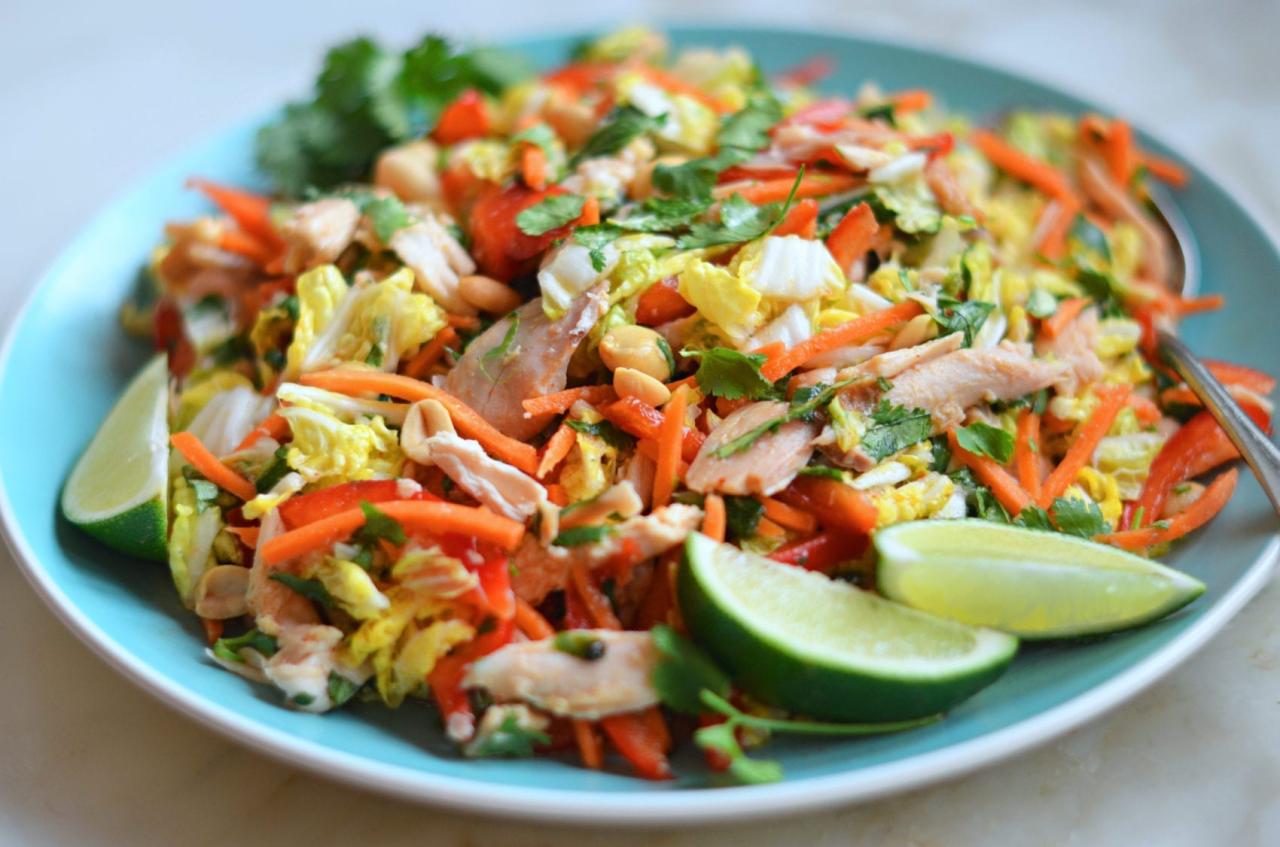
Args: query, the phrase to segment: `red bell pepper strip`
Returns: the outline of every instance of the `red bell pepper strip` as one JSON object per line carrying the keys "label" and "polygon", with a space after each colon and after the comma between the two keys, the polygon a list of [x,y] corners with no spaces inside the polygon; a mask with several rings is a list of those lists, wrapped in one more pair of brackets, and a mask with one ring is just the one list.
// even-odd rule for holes
{"label": "red bell pepper strip", "polygon": [[362,502],[376,503],[403,499],[436,500],[441,499],[424,490],[410,497],[399,494],[399,483],[395,480],[371,480],[347,483],[292,497],[279,505],[278,511],[287,529],[294,529],[357,507]]}
{"label": "red bell pepper strip", "polygon": [[790,543],[774,551],[769,557],[774,560],[812,570],[828,573],[832,572],[838,565],[856,558],[866,550],[867,536],[838,531],[825,531],[806,539]]}

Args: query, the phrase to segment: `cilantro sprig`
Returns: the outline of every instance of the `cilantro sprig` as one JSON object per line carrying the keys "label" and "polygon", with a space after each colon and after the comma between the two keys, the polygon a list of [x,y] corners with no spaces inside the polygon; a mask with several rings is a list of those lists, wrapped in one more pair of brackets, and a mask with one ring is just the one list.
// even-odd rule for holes
{"label": "cilantro sprig", "polygon": [[739,352],[730,348],[716,347],[703,351],[685,349],[681,351],[681,357],[698,359],[699,363],[696,378],[700,388],[707,394],[731,400],[746,398],[754,400],[771,399],[779,396],[775,386],[760,372],[768,357],[761,354]]}
{"label": "cilantro sprig", "polygon": [[780,416],[757,427],[717,448],[712,454],[719,458],[724,458],[746,450],[760,438],[778,429],[785,424],[797,420],[812,420],[817,410],[827,405],[837,392],[848,386],[853,380],[847,380],[831,385],[806,386],[796,391],[787,410]]}
{"label": "cilantro sprig", "polygon": [[551,737],[544,732],[524,727],[514,713],[508,713],[496,730],[484,737],[467,749],[467,754],[472,757],[485,758],[528,758],[534,754],[534,748],[551,744]]}
{"label": "cilantro sprig", "polygon": [[571,223],[579,217],[585,202],[585,198],[574,193],[549,196],[521,211],[516,217],[516,225],[525,235],[540,236]]}
{"label": "cilantro sprig", "polygon": [[905,408],[883,399],[871,412],[872,424],[862,438],[861,447],[870,457],[878,461],[928,438],[932,429],[932,418],[927,410]]}
{"label": "cilantro sprig", "polygon": [[962,301],[945,294],[940,294],[937,303],[938,308],[932,317],[944,336],[956,332],[964,332],[964,347],[971,347],[975,336],[985,323],[989,315],[995,308],[994,304],[978,300]]}
{"label": "cilantro sprig", "polygon": [[978,421],[968,426],[957,428],[956,435],[958,443],[966,451],[991,458],[1002,464],[1006,464],[1012,456],[1014,448],[1014,437],[1004,429]]}

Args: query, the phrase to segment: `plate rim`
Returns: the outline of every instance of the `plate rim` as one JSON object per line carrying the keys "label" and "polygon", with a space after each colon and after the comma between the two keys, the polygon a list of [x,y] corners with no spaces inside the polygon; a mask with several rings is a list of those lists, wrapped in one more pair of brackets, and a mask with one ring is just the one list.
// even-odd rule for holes
{"label": "plate rim", "polygon": [[[639,828],[709,824],[781,817],[872,800],[951,779],[1047,744],[1137,695],[1197,652],[1267,583],[1280,557],[1280,533],[1276,533],[1236,582],[1202,618],[1154,652],[1109,679],[1056,706],[1004,728],[933,751],[856,770],[764,785],[649,793],[630,793],[501,785],[502,807],[494,808],[494,783],[376,762],[262,725],[178,684],[128,652],[73,603],[41,563],[13,512],[5,476],[0,472],[0,535],[32,589],[72,633],[110,666],[143,691],[230,740],[322,778],[432,806],[503,818],[551,823],[624,825]],[[662,31],[732,31],[859,41],[935,56],[1013,78],[1091,105],[1098,99],[1015,68],[901,38],[843,28],[830,31],[747,22],[731,24],[694,20],[661,25]],[[263,121],[257,114],[186,143],[108,198],[78,229],[28,291],[5,331],[0,350],[0,384],[6,379],[16,339],[40,293],[116,207],[138,190],[140,183],[213,140]],[[1275,253],[1280,254],[1280,239],[1261,219],[1252,201],[1229,189],[1220,175],[1140,123],[1133,126],[1206,176],[1245,214]],[[548,30],[525,33],[518,40],[583,37],[596,30]]]}

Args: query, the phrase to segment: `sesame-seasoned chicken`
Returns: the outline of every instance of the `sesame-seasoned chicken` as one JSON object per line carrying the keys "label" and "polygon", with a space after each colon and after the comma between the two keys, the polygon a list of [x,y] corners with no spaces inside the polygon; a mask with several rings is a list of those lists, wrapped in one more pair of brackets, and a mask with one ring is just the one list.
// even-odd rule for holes
{"label": "sesame-seasoned chicken", "polygon": [[730,456],[720,457],[713,455],[717,449],[765,424],[783,417],[787,411],[787,404],[777,401],[762,401],[745,406],[726,417],[708,436],[686,474],[686,485],[693,490],[705,493],[714,491],[737,495],[772,494],[784,488],[807,463],[813,451],[812,443],[818,432],[817,425],[801,421],[793,421],[783,424],[774,431],[763,435],[747,448]]}

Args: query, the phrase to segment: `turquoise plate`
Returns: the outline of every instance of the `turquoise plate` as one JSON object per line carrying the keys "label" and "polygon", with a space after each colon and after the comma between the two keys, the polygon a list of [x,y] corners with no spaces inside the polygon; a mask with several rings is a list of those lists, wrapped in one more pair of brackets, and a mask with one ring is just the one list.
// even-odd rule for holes
{"label": "turquoise plate", "polygon": [[[1054,737],[1128,698],[1185,659],[1221,627],[1264,583],[1277,553],[1275,518],[1256,484],[1246,475],[1233,502],[1210,527],[1176,550],[1171,563],[1205,581],[1209,591],[1188,609],[1155,625],[1087,643],[1025,648],[1007,675],[936,725],[910,733],[864,740],[780,741],[768,750],[784,761],[787,779],[771,786],[710,789],[697,751],[683,751],[676,764],[682,778],[662,784],[586,770],[558,760],[464,761],[443,741],[431,711],[411,704],[395,712],[360,706],[322,717],[284,710],[271,693],[217,668],[203,657],[199,628],[177,603],[164,567],[114,556],[57,518],[56,503],[61,482],[129,376],[140,366],[148,352],[121,336],[116,311],[167,220],[207,212],[200,198],[182,187],[189,174],[236,184],[256,184],[250,145],[256,121],[226,132],[167,164],[108,207],[70,246],[35,291],[8,338],[0,380],[0,511],[16,558],[39,593],[80,637],[135,682],[229,737],[319,773],[420,801],[525,818],[667,824],[781,814],[879,796],[972,770]],[[889,90],[919,87],[936,89],[951,107],[981,115],[1018,105],[1081,112],[1089,105],[1044,86],[972,62],[878,41],[813,34],[728,28],[675,31],[679,44],[743,45],[773,72],[821,54],[838,59],[838,72],[825,85],[845,92],[872,78]],[[1255,222],[1210,178],[1193,166],[1191,185],[1176,197],[1199,239],[1206,290],[1231,290],[1227,310],[1189,320],[1184,331],[1195,350],[1257,366],[1274,366],[1272,312],[1247,305],[1271,301],[1280,275],[1280,254]],[[518,43],[546,67],[564,58],[575,39],[559,36]],[[1168,156],[1167,148],[1144,135],[1143,143]]]}

